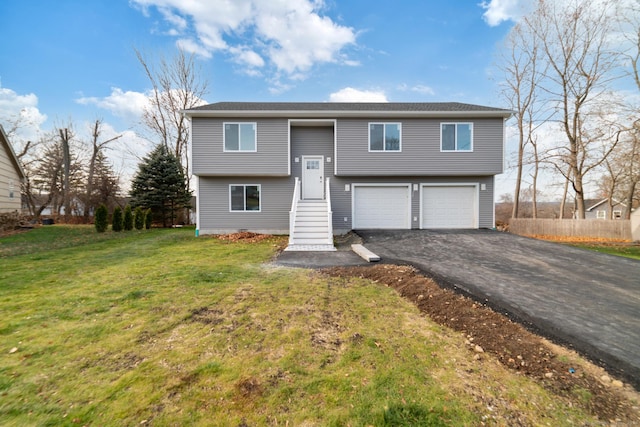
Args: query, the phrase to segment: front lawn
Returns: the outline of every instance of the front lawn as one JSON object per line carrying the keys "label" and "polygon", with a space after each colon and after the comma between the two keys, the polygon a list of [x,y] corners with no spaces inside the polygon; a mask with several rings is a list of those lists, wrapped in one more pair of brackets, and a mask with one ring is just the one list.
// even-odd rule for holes
{"label": "front lawn", "polygon": [[596,420],[567,399],[557,397],[534,382],[503,367],[490,357],[470,350],[465,336],[433,323],[390,288],[366,279],[330,277],[308,270],[277,267],[268,263],[284,240],[276,237],[256,243],[229,242],[210,237],[193,237],[193,229],[153,230],[98,234],[90,227],[50,226],[0,239],[0,425],[113,425],[247,425],[360,425],[595,425]]}
{"label": "front lawn", "polygon": [[583,243],[581,244],[571,244],[573,246],[585,249],[593,250],[598,252],[640,260],[640,245],[634,244],[610,244],[588,243]]}

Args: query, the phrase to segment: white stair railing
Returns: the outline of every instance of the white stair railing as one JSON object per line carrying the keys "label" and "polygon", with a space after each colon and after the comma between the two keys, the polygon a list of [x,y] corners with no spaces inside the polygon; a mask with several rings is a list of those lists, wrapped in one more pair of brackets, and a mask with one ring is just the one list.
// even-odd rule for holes
{"label": "white stair railing", "polygon": [[290,213],[290,219],[289,242],[289,246],[294,244],[293,240],[295,224],[296,213],[301,191],[299,177],[295,177],[295,181],[293,197]]}
{"label": "white stair railing", "polygon": [[328,227],[327,244],[333,245],[332,219],[332,212],[330,192],[330,178],[326,177],[326,189],[325,194],[327,205],[327,213]]}

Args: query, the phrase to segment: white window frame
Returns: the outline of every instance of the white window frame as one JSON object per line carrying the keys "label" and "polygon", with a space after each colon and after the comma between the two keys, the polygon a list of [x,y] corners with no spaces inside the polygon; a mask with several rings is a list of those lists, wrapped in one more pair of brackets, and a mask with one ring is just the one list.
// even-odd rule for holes
{"label": "white window frame", "polygon": [[615,219],[621,219],[622,217],[622,211],[620,210],[613,210],[613,214],[612,218]]}
{"label": "white window frame", "polygon": [[[474,129],[473,122],[440,122],[440,152],[473,152],[474,148]],[[458,149],[458,125],[468,125],[470,129],[470,147],[468,150],[464,150]],[[454,142],[455,148],[452,150],[445,150],[443,147],[443,130],[445,125],[455,125],[455,138]]]}
{"label": "white window frame", "polygon": [[[229,184],[229,213],[260,213],[262,208],[262,195],[261,184]],[[254,186],[258,188],[259,200],[259,210],[246,210],[246,187]],[[244,187],[244,210],[234,210],[232,204],[232,187]]]}
{"label": "white window frame", "polygon": [[9,197],[9,199],[14,199],[15,197],[15,183],[13,179],[10,179],[8,183]]}
{"label": "white window frame", "polygon": [[[368,151],[375,153],[402,153],[402,122],[369,122],[368,127]],[[399,145],[398,150],[387,150],[385,141],[386,133],[386,125],[397,125],[399,133]],[[371,147],[372,143],[371,138],[371,129],[372,125],[383,125],[383,145],[381,150],[373,150]]]}
{"label": "white window frame", "polygon": [[597,210],[596,213],[596,218],[599,219],[606,219],[606,210]]}
{"label": "white window frame", "polygon": [[[257,122],[223,122],[223,152],[236,153],[246,153],[257,152],[258,137],[257,132]],[[241,133],[241,125],[252,125],[254,134],[254,141],[255,141],[253,150],[246,150],[240,149]],[[238,125],[238,150],[233,150],[227,149],[226,138],[226,129],[227,125]]]}

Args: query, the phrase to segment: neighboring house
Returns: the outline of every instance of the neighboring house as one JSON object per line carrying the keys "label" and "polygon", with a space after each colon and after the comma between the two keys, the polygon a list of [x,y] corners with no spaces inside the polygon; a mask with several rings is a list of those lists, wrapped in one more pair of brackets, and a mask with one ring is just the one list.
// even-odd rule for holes
{"label": "neighboring house", "polygon": [[192,170],[197,179],[197,234],[227,233],[244,230],[276,234],[290,234],[289,249],[332,249],[333,233],[342,234],[354,229],[494,228],[494,176],[503,172],[504,142],[504,122],[511,114],[510,110],[455,103],[232,103],[222,102],[184,111],[191,120],[192,134]]}
{"label": "neighboring house", "polygon": [[25,178],[25,174],[4,130],[0,124],[0,212],[6,212],[21,211],[21,184]]}
{"label": "neighboring house", "polygon": [[585,219],[622,219],[626,210],[627,205],[614,199],[612,201],[612,209],[610,213],[609,199],[605,198],[601,200],[589,200],[585,201],[586,208],[585,213]]}

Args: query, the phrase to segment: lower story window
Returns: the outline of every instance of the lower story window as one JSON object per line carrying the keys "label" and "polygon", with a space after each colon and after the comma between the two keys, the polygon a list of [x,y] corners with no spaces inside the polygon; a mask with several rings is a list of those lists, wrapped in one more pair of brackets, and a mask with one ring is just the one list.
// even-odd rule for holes
{"label": "lower story window", "polygon": [[230,211],[260,211],[260,185],[230,185]]}

